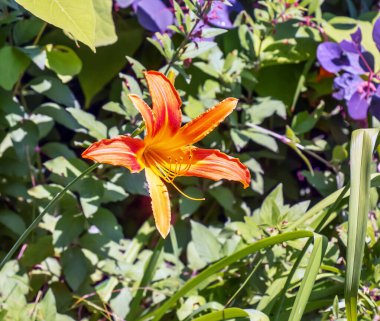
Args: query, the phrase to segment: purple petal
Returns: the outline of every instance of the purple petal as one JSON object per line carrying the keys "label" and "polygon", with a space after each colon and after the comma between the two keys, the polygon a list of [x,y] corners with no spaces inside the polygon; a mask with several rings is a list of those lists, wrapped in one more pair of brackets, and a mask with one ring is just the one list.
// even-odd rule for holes
{"label": "purple petal", "polygon": [[375,23],[374,25],[373,32],[372,37],[373,35],[373,39],[379,51],[380,51],[380,18],[378,18]]}
{"label": "purple petal", "polygon": [[319,45],[317,51],[317,57],[320,63],[324,69],[332,73],[336,73],[342,70],[344,66],[349,66],[349,61],[347,57],[343,52],[339,45],[335,43],[331,42],[326,42]]}
{"label": "purple petal", "polygon": [[128,7],[136,1],[137,0],[116,0],[115,2],[118,7],[121,8],[126,8]]}
{"label": "purple petal", "polygon": [[228,6],[220,2],[216,1],[212,3],[211,8],[206,17],[205,20],[212,25],[221,28],[225,28],[227,29],[232,28],[232,24],[229,17],[229,13]]}
{"label": "purple petal", "polygon": [[380,119],[380,97],[378,96],[373,96],[370,107],[370,111],[373,116],[375,116],[379,121]]}
{"label": "purple petal", "polygon": [[355,120],[359,120],[366,119],[369,106],[369,102],[366,98],[364,93],[355,92],[350,99],[347,104],[348,110],[348,112],[351,118]]}
{"label": "purple petal", "polygon": [[362,35],[361,30],[359,27],[355,32],[350,35],[353,42],[358,46],[360,46],[362,39]]}
{"label": "purple petal", "polygon": [[153,32],[162,32],[166,31],[168,26],[172,24],[174,19],[173,14],[167,6],[160,0],[142,0],[137,3],[136,10],[138,20],[141,25],[146,29]]}
{"label": "purple petal", "polygon": [[343,73],[343,74],[335,78],[334,81],[333,87],[335,91],[333,94],[333,97],[339,100],[344,100],[349,101],[352,96],[358,89],[361,85],[362,85],[363,81],[359,76],[348,73]]}
{"label": "purple petal", "polygon": [[343,51],[353,53],[358,54],[358,48],[356,44],[350,41],[344,40],[340,42],[340,46]]}

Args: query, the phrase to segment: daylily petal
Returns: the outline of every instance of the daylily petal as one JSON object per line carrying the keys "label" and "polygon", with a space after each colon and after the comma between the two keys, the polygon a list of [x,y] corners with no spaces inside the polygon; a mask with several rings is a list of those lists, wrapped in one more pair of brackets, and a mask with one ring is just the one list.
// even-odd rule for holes
{"label": "daylily petal", "polygon": [[155,131],[154,135],[158,135],[158,132],[165,133],[172,135],[177,132],[181,125],[181,120],[182,116],[180,108],[182,103],[180,97],[169,79],[160,72],[152,71],[145,72],[145,74],[152,101],[152,107],[155,118]]}
{"label": "daylily petal", "polygon": [[142,140],[125,136],[119,136],[112,139],[104,139],[94,143],[82,153],[82,157],[93,160],[97,162],[126,167],[133,173],[139,172],[143,169],[142,166],[138,160],[138,155],[143,151],[144,143]]}
{"label": "daylily petal", "polygon": [[180,129],[176,135],[173,140],[173,147],[178,147],[186,145],[191,145],[201,140],[218,126],[234,109],[238,103],[238,99],[234,98],[227,98],[219,103],[188,123]]}
{"label": "daylily petal", "polygon": [[214,180],[226,179],[241,182],[246,189],[249,186],[251,178],[250,173],[247,167],[241,163],[239,159],[231,157],[217,150],[193,148],[191,153],[192,157],[192,163],[190,167],[184,175],[185,176],[194,176],[208,178]]}
{"label": "daylily petal", "polygon": [[170,230],[171,213],[170,206],[168,191],[166,186],[159,176],[156,175],[153,171],[146,167],[146,177],[149,187],[149,191],[152,201],[152,208],[156,226],[159,232],[163,238],[166,238]]}
{"label": "daylily petal", "polygon": [[133,104],[135,108],[139,111],[143,118],[145,125],[148,138],[149,137],[153,135],[154,131],[154,117],[152,109],[138,96],[134,94],[130,94],[129,97]]}

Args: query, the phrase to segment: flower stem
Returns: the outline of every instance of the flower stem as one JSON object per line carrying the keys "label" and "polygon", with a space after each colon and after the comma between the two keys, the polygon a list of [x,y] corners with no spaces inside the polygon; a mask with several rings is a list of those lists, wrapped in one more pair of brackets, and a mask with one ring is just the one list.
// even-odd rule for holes
{"label": "flower stem", "polygon": [[335,173],[337,173],[338,172],[335,166],[331,164],[326,160],[314,152],[307,149],[302,145],[298,143],[294,143],[292,140],[285,136],[277,133],[270,130],[257,125],[248,123],[249,124],[245,124],[250,128],[255,129],[258,131],[273,137],[284,143],[288,145],[292,143],[300,150],[317,160],[324,164],[324,165],[330,169]]}
{"label": "flower stem", "polygon": [[203,18],[204,15],[209,7],[212,1],[208,0],[206,0],[200,12],[199,16],[197,20],[189,32],[188,32],[170,60],[165,70],[164,74],[167,74],[176,61],[180,56],[182,50],[189,40],[199,23]]}
{"label": "flower stem", "polygon": [[55,195],[55,196],[48,204],[44,209],[33,221],[18,239],[3,259],[0,264],[0,271],[17,250],[22,243],[39,223],[47,212],[69,189],[73,185],[82,178],[96,169],[101,163],[95,163],[84,171],[78,176],[71,181],[62,191]]}

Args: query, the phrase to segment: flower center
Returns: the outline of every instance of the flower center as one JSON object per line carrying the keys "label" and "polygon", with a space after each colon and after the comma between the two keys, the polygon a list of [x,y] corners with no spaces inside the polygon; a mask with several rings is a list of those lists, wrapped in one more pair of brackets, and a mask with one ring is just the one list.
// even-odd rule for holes
{"label": "flower center", "polygon": [[170,184],[179,192],[184,196],[192,200],[196,200],[200,201],[205,199],[203,198],[195,198],[190,196],[186,194],[174,183],[174,179],[178,176],[183,176],[190,168],[192,164],[192,153],[191,148],[185,152],[180,151],[172,153],[168,156],[163,156],[160,152],[147,148],[143,154],[143,159],[146,167],[149,167],[155,174],[161,178],[166,182]]}

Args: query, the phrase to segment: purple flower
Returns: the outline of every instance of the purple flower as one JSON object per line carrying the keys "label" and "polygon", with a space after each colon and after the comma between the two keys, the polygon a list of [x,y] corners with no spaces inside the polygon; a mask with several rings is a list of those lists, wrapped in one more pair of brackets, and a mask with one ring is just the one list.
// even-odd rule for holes
{"label": "purple flower", "polygon": [[377,19],[377,20],[374,25],[373,32],[372,36],[375,43],[379,51],[380,51],[380,19]]}
{"label": "purple flower", "polygon": [[[356,51],[353,44],[347,41],[343,41],[339,44],[331,42],[326,42],[319,45],[317,51],[317,56],[318,60],[324,69],[332,73],[337,73],[341,71],[345,71],[353,73],[358,75],[366,73],[366,70],[362,66],[360,62],[360,55]],[[355,52],[350,51],[355,49]]]}
{"label": "purple flower", "polygon": [[362,83],[363,79],[356,75],[355,75],[348,73],[342,73],[344,74],[340,75],[334,79],[333,87],[335,91],[333,94],[333,97],[339,100],[343,100],[344,99],[348,101]]}
{"label": "purple flower", "polygon": [[160,0],[139,0],[134,6],[137,16],[139,23],[146,29],[153,32],[163,32],[167,30],[168,26],[173,24],[174,18],[172,11]]}
{"label": "purple flower", "polygon": [[[166,5],[164,0],[115,0],[115,8],[126,8],[131,6],[135,12],[140,25],[151,32],[169,32],[168,27],[174,23],[174,8],[169,5],[169,1],[167,2],[168,6]],[[198,25],[194,32],[195,36],[193,38],[198,40],[202,40],[201,37],[202,30],[211,26],[228,29],[233,27],[232,23],[230,19],[230,14],[233,12],[239,12],[244,9],[241,4],[236,0],[231,1],[232,6],[228,6],[221,1],[212,1],[210,10],[204,18]],[[204,3],[200,0],[200,4]]]}
{"label": "purple flower", "polygon": [[230,19],[230,14],[234,12],[239,12],[243,10],[242,6],[237,0],[233,0],[229,2],[233,5],[232,6],[228,6],[220,1],[214,1],[212,2],[210,10],[204,20],[211,25],[217,27],[226,29],[230,29],[233,27],[232,23]]}
{"label": "purple flower", "polygon": [[[362,33],[359,27],[355,32],[351,34],[351,41],[344,40],[338,44],[331,42],[326,42],[319,45],[317,51],[317,57],[319,62],[323,68],[332,73],[344,72],[340,75],[338,74],[334,80],[333,86],[334,90],[333,97],[337,99],[346,101],[348,113],[351,118],[355,120],[361,120],[366,119],[369,110],[373,115],[380,120],[380,87],[373,80],[378,77],[378,73],[374,73],[374,59],[373,55],[365,50],[362,45]],[[372,36],[380,52],[380,17],[375,23]]]}

